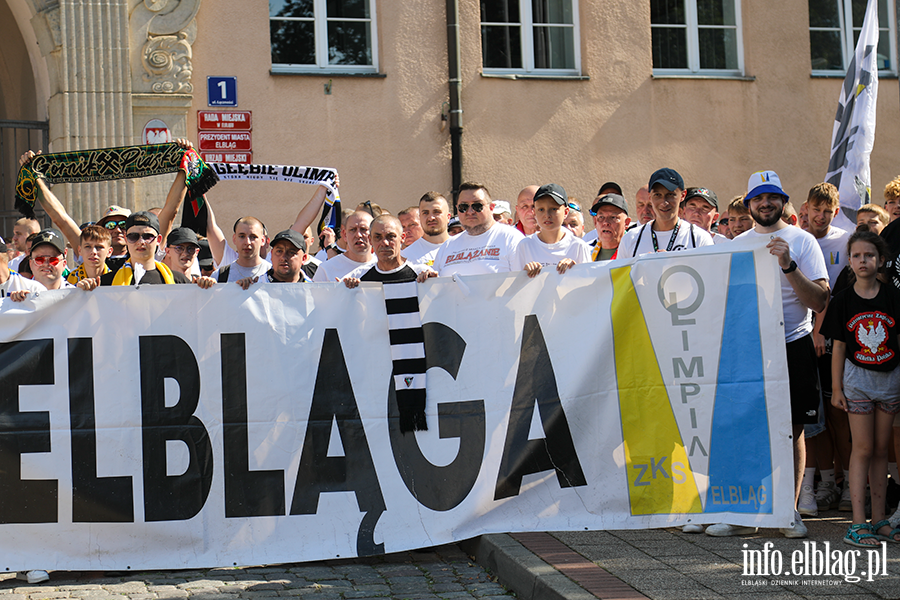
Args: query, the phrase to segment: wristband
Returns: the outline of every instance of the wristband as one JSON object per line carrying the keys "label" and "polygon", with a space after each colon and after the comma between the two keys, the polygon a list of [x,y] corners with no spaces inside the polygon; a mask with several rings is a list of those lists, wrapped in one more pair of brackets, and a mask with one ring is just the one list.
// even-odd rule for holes
{"label": "wristband", "polygon": [[798,266],[796,262],[792,260],[788,268],[782,270],[783,273],[786,274],[792,273],[794,271],[798,268]]}

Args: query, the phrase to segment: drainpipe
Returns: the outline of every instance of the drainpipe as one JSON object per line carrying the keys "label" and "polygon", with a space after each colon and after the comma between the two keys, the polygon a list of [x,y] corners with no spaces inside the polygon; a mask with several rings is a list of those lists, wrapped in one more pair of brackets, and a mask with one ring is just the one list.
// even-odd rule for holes
{"label": "drainpipe", "polygon": [[449,110],[451,146],[452,196],[453,214],[456,214],[456,201],[462,180],[462,148],[461,144],[462,132],[461,85],[459,39],[459,13],[458,0],[446,0],[448,44],[449,92]]}

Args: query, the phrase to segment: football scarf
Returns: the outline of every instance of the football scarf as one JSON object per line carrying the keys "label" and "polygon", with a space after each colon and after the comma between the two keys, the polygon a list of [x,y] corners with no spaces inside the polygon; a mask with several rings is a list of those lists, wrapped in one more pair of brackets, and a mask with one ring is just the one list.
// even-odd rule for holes
{"label": "football scarf", "polygon": [[[112,286],[132,285],[134,277],[132,263],[126,262],[116,273],[113,279]],[[170,268],[162,262],[155,261],[155,267],[160,272],[165,284],[175,284],[174,277]]]}

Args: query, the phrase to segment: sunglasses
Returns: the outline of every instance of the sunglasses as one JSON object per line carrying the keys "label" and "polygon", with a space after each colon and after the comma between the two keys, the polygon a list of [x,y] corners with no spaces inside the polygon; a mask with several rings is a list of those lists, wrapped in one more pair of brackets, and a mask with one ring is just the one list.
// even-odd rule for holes
{"label": "sunglasses", "polygon": [[136,243],[141,240],[149,242],[157,238],[157,234],[153,233],[129,233],[126,237],[127,241],[132,243]]}
{"label": "sunglasses", "polygon": [[582,212],[582,208],[578,205],[573,203],[568,203],[568,208],[572,210],[574,210],[580,213]]}
{"label": "sunglasses", "polygon": [[468,211],[471,206],[475,213],[481,213],[485,206],[482,202],[475,202],[470,204],[466,203],[461,203],[457,205],[458,212],[464,213]]}
{"label": "sunglasses", "polygon": [[195,253],[199,252],[199,248],[189,244],[184,245],[169,246],[173,249],[180,254],[187,254],[192,255]]}
{"label": "sunglasses", "polygon": [[116,221],[111,220],[104,223],[104,227],[109,230],[113,230],[117,228],[124,229],[125,219]]}
{"label": "sunglasses", "polygon": [[31,259],[36,265],[41,266],[45,264],[49,264],[51,266],[55,266],[59,264],[63,259],[59,256],[38,256]]}

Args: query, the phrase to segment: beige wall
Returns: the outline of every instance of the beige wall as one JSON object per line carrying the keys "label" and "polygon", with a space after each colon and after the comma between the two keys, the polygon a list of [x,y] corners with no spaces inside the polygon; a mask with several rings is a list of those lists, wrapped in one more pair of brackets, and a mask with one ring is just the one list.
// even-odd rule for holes
{"label": "beige wall", "polygon": [[[804,199],[808,189],[824,177],[841,79],[810,77],[807,3],[743,2],[745,73],[751,80],[652,78],[648,2],[580,2],[582,69],[588,80],[516,80],[482,77],[478,2],[460,0],[464,122],[464,179],[484,182],[496,197],[514,200],[519,188],[554,181],[588,203],[604,180],[618,180],[630,199],[654,169],[667,165],[681,171],[688,185],[708,185],[724,200],[744,191],[749,173],[766,168],[777,170],[793,199]],[[381,1],[377,7],[381,78],[271,75],[266,4],[224,0],[201,5],[194,54],[195,95],[188,130],[196,134],[196,110],[206,108],[205,76],[237,75],[240,109],[253,111],[254,162],[307,164],[336,167],[340,171],[345,205],[368,199],[398,211],[432,188],[446,193],[450,187],[449,131],[439,132],[441,103],[447,99],[446,33],[444,3],[436,0],[402,3]],[[261,215],[275,229],[290,222],[313,190],[287,184],[228,183],[218,185],[213,194],[225,224],[247,211]],[[876,145],[872,155],[873,195],[879,199],[884,184],[900,171],[896,161],[900,103],[896,78],[881,81]],[[333,78],[332,96],[323,94],[323,84]]]}
{"label": "beige wall", "polygon": [[19,27],[6,1],[0,2],[0,119],[23,120],[38,120],[36,88],[30,59]]}

